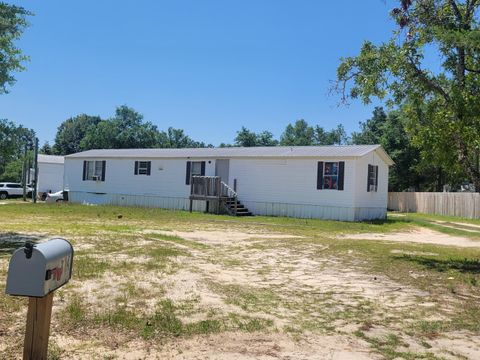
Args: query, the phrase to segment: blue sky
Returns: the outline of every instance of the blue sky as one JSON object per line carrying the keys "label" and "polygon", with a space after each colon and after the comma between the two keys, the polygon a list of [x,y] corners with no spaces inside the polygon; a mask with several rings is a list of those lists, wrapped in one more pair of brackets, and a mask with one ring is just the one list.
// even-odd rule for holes
{"label": "blue sky", "polygon": [[184,129],[192,138],[217,145],[221,142],[232,142],[237,130],[244,126],[255,131],[270,130],[278,138],[287,124],[301,118],[329,129],[341,123],[349,132],[358,129],[358,122],[369,118],[374,107],[355,102],[348,107],[337,107],[339,97],[329,95],[330,80],[334,80],[340,57],[355,55],[365,39],[380,42],[390,37],[393,26],[387,15],[396,2],[392,0],[346,1],[303,0],[141,0],[133,1],[95,0],[70,1],[60,0],[36,1],[7,1],[22,6],[36,13],[18,46],[31,58],[26,71],[17,75],[17,82],[8,95],[0,95],[0,116],[36,130],[41,142],[48,141],[52,144],[58,126],[63,120],[81,113],[108,117],[113,115],[116,106],[125,104],[134,108],[163,130],[171,126]]}

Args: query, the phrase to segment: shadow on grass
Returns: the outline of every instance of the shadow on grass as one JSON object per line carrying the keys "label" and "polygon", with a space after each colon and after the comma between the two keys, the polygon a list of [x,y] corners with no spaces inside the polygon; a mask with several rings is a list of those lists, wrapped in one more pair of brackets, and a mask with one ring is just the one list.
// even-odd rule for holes
{"label": "shadow on grass", "polygon": [[404,255],[398,259],[417,263],[418,264],[423,266],[428,269],[433,270],[440,272],[445,272],[451,270],[455,270],[463,273],[480,274],[480,259],[449,259],[445,260],[437,259],[426,257],[410,255]]}
{"label": "shadow on grass", "polygon": [[374,225],[391,225],[396,224],[413,223],[412,219],[404,218],[388,218],[386,219],[365,220],[360,222],[362,223]]}
{"label": "shadow on grass", "polygon": [[24,246],[26,241],[30,241],[35,243],[42,238],[40,236],[34,235],[21,234],[12,232],[8,232],[6,233],[0,233],[0,255],[10,254],[20,247]]}

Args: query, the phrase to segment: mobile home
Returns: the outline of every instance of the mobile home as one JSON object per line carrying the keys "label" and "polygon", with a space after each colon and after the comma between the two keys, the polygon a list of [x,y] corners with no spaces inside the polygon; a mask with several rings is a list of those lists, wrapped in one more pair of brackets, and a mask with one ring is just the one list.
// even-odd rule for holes
{"label": "mobile home", "polygon": [[55,192],[63,190],[64,174],[64,158],[65,157],[61,156],[38,154],[38,184],[37,191],[39,195],[44,194],[48,192]]}
{"label": "mobile home", "polygon": [[[380,219],[386,217],[389,166],[394,163],[380,145],[350,145],[346,146],[318,146],[174,149],[121,149],[91,150],[65,156],[65,187],[69,189],[69,201],[81,203],[127,205],[187,210],[193,205],[193,210],[206,210],[209,201],[217,197],[235,197],[235,206],[241,209],[238,214],[266,215],[355,221],[369,219]],[[199,184],[203,186],[203,190],[196,188]],[[233,204],[227,200],[225,205]]]}

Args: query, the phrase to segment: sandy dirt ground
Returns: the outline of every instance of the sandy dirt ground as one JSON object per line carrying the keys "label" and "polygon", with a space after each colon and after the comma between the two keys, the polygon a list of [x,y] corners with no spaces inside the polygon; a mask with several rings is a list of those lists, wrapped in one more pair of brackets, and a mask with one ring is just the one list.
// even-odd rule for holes
{"label": "sandy dirt ground", "polygon": [[[151,272],[130,271],[122,276],[108,271],[99,278],[82,281],[71,281],[74,292],[83,296],[83,302],[99,311],[117,306],[126,286],[134,281],[138,295],[129,305],[148,314],[154,311],[156,301],[160,298],[170,299],[176,304],[189,304],[191,310],[180,317],[183,323],[205,320],[212,316],[226,316],[233,314],[269,321],[272,325],[267,331],[227,331],[210,335],[161,339],[160,341],[146,340],[120,335],[116,338],[107,338],[102,333],[58,332],[53,324],[51,341],[63,350],[61,359],[213,359],[217,360],[284,359],[318,359],[341,360],[385,359],[372,346],[372,340],[382,342],[394,336],[399,339],[398,351],[402,351],[435,356],[440,359],[480,359],[480,335],[466,332],[444,333],[425,343],[409,335],[405,330],[412,323],[420,318],[427,320],[442,320],[456,301],[446,295],[443,299],[434,298],[427,292],[395,282],[383,275],[364,272],[359,264],[343,262],[341,257],[325,254],[329,246],[308,242],[302,243],[303,237],[285,234],[235,230],[215,231],[196,230],[190,231],[170,231],[155,229],[143,229],[138,245],[146,246],[163,241],[167,244],[189,252],[189,256],[178,256],[175,260],[175,272],[168,268],[161,271]],[[408,232],[341,235],[345,239],[365,239],[398,242],[410,242],[463,247],[480,247],[480,242],[461,237],[449,235],[425,228],[418,228]],[[146,255],[113,254],[109,260],[137,264],[149,260]],[[171,235],[205,246],[200,248],[156,238],[153,235]],[[59,313],[67,302],[60,298],[55,302],[54,313]],[[91,250],[95,245],[86,243],[79,246],[80,250]],[[254,301],[243,303],[242,294],[254,297]],[[410,252],[410,254],[435,256],[435,253]],[[300,240],[295,246],[287,244],[289,239]],[[370,342],[358,336],[359,330],[363,332]],[[395,252],[409,254],[399,248]],[[270,241],[280,241],[274,247]]]}
{"label": "sandy dirt ground", "polygon": [[[329,247],[312,244],[294,247],[258,247],[268,240],[298,238],[290,235],[233,231],[170,231],[146,229],[144,244],[161,240],[147,237],[152,234],[173,235],[209,246],[207,250],[189,248],[194,257],[180,257],[176,260],[183,265],[181,269],[167,276],[161,275],[156,278],[135,273],[131,274],[141,288],[153,298],[166,297],[177,303],[194,302],[194,310],[181,320],[185,322],[206,319],[211,313],[253,316],[272,321],[274,330],[266,332],[230,332],[163,341],[159,343],[125,339],[107,348],[102,342],[82,341],[76,337],[53,333],[52,340],[61,347],[70,349],[65,356],[70,359],[95,359],[102,354],[105,358],[120,359],[224,359],[230,360],[265,359],[332,359],[344,360],[385,358],[373,350],[370,343],[354,335],[361,329],[371,339],[385,339],[395,333],[401,339],[401,346],[407,351],[422,354],[428,353],[444,359],[480,359],[480,335],[468,333],[452,333],[441,335],[430,342],[427,348],[416,339],[405,334],[402,329],[417,316],[424,316],[428,319],[442,319],[434,310],[438,305],[428,293],[396,283],[384,276],[364,273],[353,265],[345,266],[339,258],[318,256]],[[473,240],[446,235],[429,229],[418,229],[406,233],[345,235],[352,238],[462,246],[479,246]],[[120,285],[130,281],[131,277],[120,277],[107,273],[102,281],[92,280],[81,285],[81,292],[86,293],[86,301],[96,306],[113,306],[107,302],[118,290]],[[275,300],[259,298],[257,306],[241,306],[216,288],[229,286],[274,293]],[[367,309],[373,324],[383,322],[387,318],[398,319],[397,325],[394,320],[389,327],[373,325],[363,329],[361,323],[348,314]],[[306,323],[310,324],[304,332],[286,331]],[[329,313],[340,313],[346,316],[330,317]],[[446,310],[452,300],[446,298],[444,304]],[[148,309],[154,306],[147,300],[144,307]],[[188,245],[176,244],[178,248],[187,249]],[[155,288],[165,291],[156,295]]]}
{"label": "sandy dirt ground", "polygon": [[426,228],[421,228],[419,227],[411,231],[405,232],[383,233],[371,233],[349,234],[344,234],[339,238],[348,239],[357,239],[380,240],[396,242],[409,242],[416,243],[440,245],[462,247],[480,248],[480,241],[471,240],[464,237],[450,235],[437,231]]}

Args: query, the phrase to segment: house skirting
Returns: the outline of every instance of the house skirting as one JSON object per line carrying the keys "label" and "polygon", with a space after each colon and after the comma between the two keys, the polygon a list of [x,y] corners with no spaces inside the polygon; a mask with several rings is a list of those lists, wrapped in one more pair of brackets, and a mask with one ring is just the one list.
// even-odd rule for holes
{"label": "house skirting", "polygon": [[241,200],[244,205],[255,215],[276,216],[280,216],[298,218],[313,218],[330,220],[351,221],[373,220],[378,219],[385,219],[387,212],[386,208],[375,208],[377,207],[361,208],[321,205],[309,204],[299,204],[268,202],[262,202]]}
{"label": "house skirting", "polygon": [[[351,207],[331,206],[308,204],[300,204],[248,201],[240,200],[254,215],[279,216],[299,218],[314,218],[331,220],[352,221],[356,221],[382,219],[386,219],[386,208],[368,207],[357,208]],[[125,206],[152,207],[177,210],[189,210],[189,199],[181,197],[167,197],[152,195],[137,195],[115,194],[71,191],[69,194],[69,200],[74,203]],[[193,211],[206,211],[206,206],[205,201],[193,201]],[[210,211],[215,212],[217,210],[213,202],[210,207]]]}

